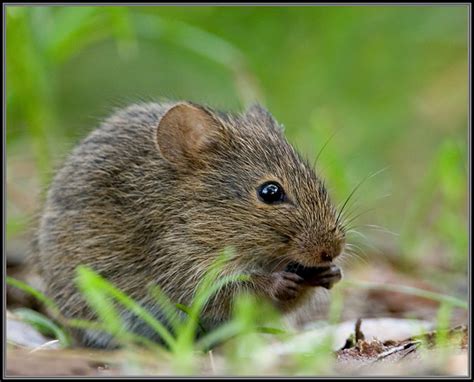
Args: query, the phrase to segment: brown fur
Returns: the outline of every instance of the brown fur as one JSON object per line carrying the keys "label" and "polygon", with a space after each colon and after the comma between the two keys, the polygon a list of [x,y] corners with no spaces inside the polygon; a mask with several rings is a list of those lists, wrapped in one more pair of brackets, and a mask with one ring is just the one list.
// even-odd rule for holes
{"label": "brown fur", "polygon": [[[76,267],[81,264],[89,266],[161,318],[159,308],[147,292],[147,286],[158,285],[175,303],[190,304],[197,285],[208,268],[225,247],[233,247],[235,255],[225,267],[227,274],[242,273],[250,275],[250,281],[235,283],[223,289],[207,306],[204,313],[204,320],[211,327],[227,319],[236,293],[245,290],[270,299],[283,311],[292,311],[314,290],[301,284],[296,274],[283,271],[292,260],[309,267],[317,266],[338,255],[344,244],[344,234],[323,183],[286,140],[279,126],[269,113],[259,106],[254,106],[243,115],[231,115],[190,103],[181,102],[164,104],[149,103],[131,106],[114,114],[78,145],[55,176],[47,196],[37,235],[37,258],[46,283],[46,293],[54,299],[66,317],[92,318],[93,314],[77,290],[73,281]],[[292,202],[268,206],[257,198],[257,187],[266,180],[277,180],[283,187]],[[79,344],[103,347],[112,346],[111,338],[104,334],[87,331],[77,334]],[[127,323],[135,332],[154,338],[150,328],[124,311]]]}

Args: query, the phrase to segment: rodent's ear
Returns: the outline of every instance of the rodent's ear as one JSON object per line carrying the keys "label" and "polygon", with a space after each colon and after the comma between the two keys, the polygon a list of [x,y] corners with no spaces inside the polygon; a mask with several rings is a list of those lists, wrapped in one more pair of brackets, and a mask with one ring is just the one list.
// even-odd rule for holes
{"label": "rodent's ear", "polygon": [[261,105],[257,103],[250,105],[245,114],[246,118],[252,120],[256,122],[260,122],[264,125],[277,131],[282,133],[283,129],[274,118],[270,112]]}
{"label": "rodent's ear", "polygon": [[156,143],[163,157],[171,163],[177,165],[181,165],[191,162],[196,163],[200,153],[209,145],[213,142],[219,123],[208,110],[197,105],[183,102],[172,106],[161,118],[156,129]]}

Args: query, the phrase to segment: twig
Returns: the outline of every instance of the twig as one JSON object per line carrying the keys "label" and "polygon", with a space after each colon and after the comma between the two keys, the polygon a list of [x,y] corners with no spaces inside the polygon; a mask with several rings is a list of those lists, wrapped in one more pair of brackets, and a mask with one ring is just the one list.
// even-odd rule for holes
{"label": "twig", "polygon": [[377,362],[395,353],[403,350],[410,349],[410,352],[417,348],[421,343],[421,341],[412,341],[396,347],[394,347],[390,349],[379,354],[375,360],[372,363]]}
{"label": "twig", "polygon": [[32,353],[37,351],[48,347],[53,344],[59,343],[59,340],[51,340],[31,350],[29,353]]}
{"label": "twig", "polygon": [[216,372],[215,364],[214,362],[212,350],[209,350],[208,352],[210,360],[211,369],[214,375]]}
{"label": "twig", "polygon": [[361,332],[361,327],[362,319],[360,318],[357,319],[355,326],[355,343],[356,343],[360,340],[365,340],[365,337],[362,331]]}

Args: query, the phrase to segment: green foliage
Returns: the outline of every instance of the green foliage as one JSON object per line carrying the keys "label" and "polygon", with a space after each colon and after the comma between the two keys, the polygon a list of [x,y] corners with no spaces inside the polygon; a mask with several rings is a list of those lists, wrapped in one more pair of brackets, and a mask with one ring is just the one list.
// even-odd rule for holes
{"label": "green foliage", "polygon": [[420,242],[420,236],[422,235],[432,240],[430,233],[435,235],[440,243],[449,248],[451,252],[448,265],[454,269],[464,269],[466,265],[466,257],[468,253],[468,239],[467,216],[465,208],[466,204],[467,174],[465,159],[465,154],[459,141],[446,140],[439,148],[430,168],[422,178],[421,185],[409,206],[408,212],[402,233],[402,243],[407,262],[413,262],[413,257],[423,257],[422,253],[418,252],[416,247]]}
{"label": "green foliage", "polygon": [[[20,158],[24,149],[33,151],[37,175],[43,187],[47,185],[57,165],[73,144],[90,130],[114,107],[142,99],[185,98],[198,102],[208,102],[223,109],[239,109],[257,99],[266,104],[286,129],[287,136],[311,160],[318,158],[318,169],[326,179],[333,198],[342,202],[361,178],[382,168],[389,168],[355,196],[363,209],[378,207],[357,220],[362,223],[369,222],[402,234],[392,245],[403,253],[405,261],[422,257],[416,244],[442,245],[452,270],[463,271],[467,257],[467,224],[465,211],[467,206],[467,7],[446,7],[196,7],[56,6],[8,6],[6,14],[7,40],[7,140],[8,158]],[[9,238],[27,227],[19,223],[32,212],[21,210],[8,214]],[[388,193],[392,195],[374,206],[374,201]],[[16,182],[14,171],[9,182]]]}
{"label": "green foliage", "polygon": [[71,341],[66,331],[50,319],[42,314],[36,311],[30,309],[24,308],[19,308],[14,311],[15,315],[19,317],[22,320],[32,325],[36,328],[43,334],[47,336],[51,336],[57,339],[62,347],[67,347],[71,345]]}
{"label": "green foliage", "polygon": [[[40,291],[24,282],[7,275],[6,280],[7,284],[20,290],[32,296],[44,305],[48,312],[53,318],[58,320],[59,324],[51,321],[49,324],[43,321],[49,319],[45,317],[41,320],[40,316],[33,316],[34,313],[30,314],[26,319],[31,318],[32,324],[38,323],[42,328],[49,326],[49,331],[53,333],[62,344],[65,340],[59,331],[63,331],[62,327],[80,328],[85,329],[104,330],[103,326],[98,324],[95,322],[79,319],[67,319],[61,315],[59,309],[53,301]],[[55,328],[59,326],[59,330]]]}
{"label": "green foliage", "polygon": [[[133,333],[127,331],[114,304],[118,303],[135,314],[146,322],[164,341],[168,349],[173,355],[174,367],[182,373],[191,375],[195,370],[195,351],[207,351],[218,343],[237,336],[240,338],[249,336],[253,338],[252,343],[255,344],[255,337],[252,333],[263,332],[276,335],[281,335],[285,332],[279,328],[265,327],[259,327],[263,316],[268,322],[268,307],[262,308],[249,297],[239,298],[236,303],[236,312],[235,319],[213,331],[205,334],[196,341],[196,332],[199,325],[201,311],[210,298],[228,283],[246,280],[242,275],[222,275],[225,263],[229,259],[230,251],[226,251],[211,266],[202,279],[198,287],[192,304],[188,307],[177,303],[174,308],[169,300],[156,285],[153,289],[153,293],[164,309],[167,318],[175,319],[173,323],[175,336],[140,305],[90,269],[82,266],[77,269],[77,282],[79,287],[90,306],[97,314],[106,332],[112,334],[117,341],[123,345],[129,346],[136,342],[154,349],[160,347]],[[176,309],[180,310],[186,314],[186,318],[182,320],[176,320]]]}
{"label": "green foliage", "polygon": [[43,304],[53,312],[55,313],[59,312],[54,302],[46,296],[41,292],[27,284],[10,276],[7,276],[6,279],[7,284],[19,289],[27,294],[31,295]]}
{"label": "green foliage", "polygon": [[[147,311],[132,299],[94,272],[83,265],[77,268],[77,282],[79,288],[88,302],[97,314],[106,327],[108,332],[115,336],[120,343],[128,343],[130,340],[137,339],[136,336],[132,336],[123,330],[124,326],[116,309],[113,305],[111,298],[116,302],[119,303],[140,317],[156,331],[169,347],[173,348],[175,342],[168,330]],[[144,338],[139,341],[147,343]]]}
{"label": "green foliage", "polygon": [[443,348],[447,346],[447,331],[449,330],[451,314],[452,314],[452,306],[446,303],[442,303],[438,311],[437,318],[437,336],[436,340],[438,345]]}
{"label": "green foliage", "polygon": [[[146,310],[135,301],[87,267],[79,267],[77,271],[77,283],[87,301],[98,317],[98,322],[62,318],[63,326],[44,316],[28,309],[19,309],[14,312],[45,334],[57,338],[64,347],[71,343],[65,328],[70,327],[101,330],[112,334],[117,342],[129,349],[137,344],[145,347],[154,352],[167,352],[177,373],[181,375],[191,375],[197,373],[197,364],[202,356],[218,345],[225,360],[227,372],[233,375],[246,375],[265,374],[266,367],[274,370],[276,360],[266,353],[274,338],[283,343],[293,338],[292,333],[285,329],[280,316],[271,306],[256,300],[253,295],[243,294],[236,299],[232,318],[226,323],[196,339],[196,332],[202,308],[211,296],[228,283],[242,280],[242,277],[221,277],[221,272],[227,258],[225,254],[218,259],[204,276],[201,285],[191,306],[176,307],[156,286],[152,291],[169,318],[176,317],[175,312],[180,309],[187,314],[184,320],[171,321],[175,335],[170,332]],[[334,288],[330,306],[329,323],[339,323],[342,308],[344,288],[368,288],[392,291],[418,296],[441,302],[438,317],[439,341],[441,345],[446,343],[445,337],[453,307],[467,308],[467,304],[457,298],[405,286],[359,282],[346,280]],[[281,370],[289,375],[323,375],[331,372],[334,361],[332,332],[329,327],[323,340],[302,352],[287,355],[287,360]],[[128,331],[121,320],[115,304],[119,304],[142,319],[162,337],[166,344],[166,348],[147,339]],[[20,281],[8,277],[8,283],[34,296],[54,311],[58,309],[40,292]]]}

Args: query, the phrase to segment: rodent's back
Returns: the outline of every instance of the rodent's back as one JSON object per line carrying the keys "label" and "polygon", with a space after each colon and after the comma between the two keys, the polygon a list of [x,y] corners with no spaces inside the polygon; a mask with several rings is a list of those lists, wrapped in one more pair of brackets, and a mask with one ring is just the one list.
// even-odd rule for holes
{"label": "rodent's back", "polygon": [[[153,130],[167,105],[147,104],[133,106],[118,112],[90,134],[73,151],[55,177],[50,187],[45,204],[38,234],[39,259],[47,274],[47,291],[59,301],[67,302],[78,297],[72,283],[75,267],[81,264],[90,265],[99,273],[113,282],[132,296],[139,294],[147,281],[144,276],[155,278],[160,275],[152,274],[150,264],[153,260],[149,252],[154,245],[146,240],[156,238],[159,231],[164,231],[165,227],[158,223],[166,221],[162,215],[166,214],[168,196],[173,175],[157,152],[153,144]],[[152,205],[149,200],[158,196]],[[68,307],[65,314],[73,314]]]}

